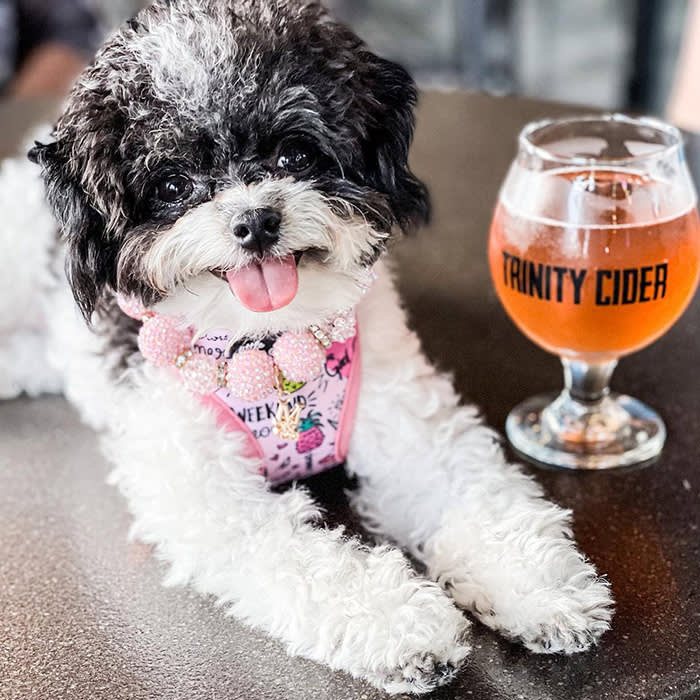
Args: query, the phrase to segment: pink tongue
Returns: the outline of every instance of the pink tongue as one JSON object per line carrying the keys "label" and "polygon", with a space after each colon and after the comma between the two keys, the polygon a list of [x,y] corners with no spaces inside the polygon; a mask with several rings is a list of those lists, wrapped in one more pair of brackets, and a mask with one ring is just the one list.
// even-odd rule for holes
{"label": "pink tongue", "polygon": [[291,255],[283,259],[275,259],[265,260],[259,263],[253,263],[239,270],[226,272],[226,277],[232,291],[246,308],[255,312],[268,312],[279,309],[289,304],[297,294],[298,288],[298,273],[294,257]]}

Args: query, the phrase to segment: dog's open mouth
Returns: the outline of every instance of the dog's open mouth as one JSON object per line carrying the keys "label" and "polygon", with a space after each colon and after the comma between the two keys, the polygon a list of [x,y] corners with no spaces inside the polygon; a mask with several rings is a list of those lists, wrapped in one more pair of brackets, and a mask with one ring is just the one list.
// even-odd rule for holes
{"label": "dog's open mouth", "polygon": [[293,301],[297,293],[299,284],[298,266],[307,251],[302,251],[282,257],[264,257],[236,270],[214,270],[213,274],[227,282],[233,294],[249,310],[260,313],[269,312],[283,308]]}

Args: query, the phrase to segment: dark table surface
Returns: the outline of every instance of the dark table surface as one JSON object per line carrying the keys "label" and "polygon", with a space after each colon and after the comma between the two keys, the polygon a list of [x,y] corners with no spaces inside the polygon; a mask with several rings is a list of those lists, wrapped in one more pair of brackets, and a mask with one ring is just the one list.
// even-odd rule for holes
{"label": "dark table surface", "polygon": [[[104,482],[109,468],[98,451],[97,440],[60,397],[0,403],[0,698],[76,699],[289,700],[373,700],[387,696],[362,683],[304,660],[287,658],[279,644],[225,617],[210,602],[186,590],[161,588],[162,568],[145,545],[126,542],[130,519],[121,496]],[[661,412],[670,431],[667,449],[659,462],[645,470],[582,474],[534,471],[552,498],[575,511],[575,532],[581,547],[611,580],[618,607],[613,628],[594,652],[570,658],[534,656],[475,625],[475,651],[455,684],[430,696],[438,700],[544,700],[700,698],[700,388],[697,381],[700,344],[700,303],[698,299],[672,331],[652,347],[623,361],[612,384],[644,399]],[[514,149],[518,128],[535,118],[578,111],[548,103],[465,94],[428,93],[423,97],[413,158],[417,172],[429,182],[437,211],[432,226],[396,249],[401,284],[412,319],[432,360],[454,373],[461,394],[482,406],[486,419],[501,430],[509,408],[529,395],[561,387],[559,362],[530,343],[510,323],[498,303],[489,281],[485,251],[491,209]],[[0,106],[0,154],[9,153],[29,123],[52,111],[49,104],[7,104]],[[334,520],[349,520],[340,472],[317,478],[312,485]]]}

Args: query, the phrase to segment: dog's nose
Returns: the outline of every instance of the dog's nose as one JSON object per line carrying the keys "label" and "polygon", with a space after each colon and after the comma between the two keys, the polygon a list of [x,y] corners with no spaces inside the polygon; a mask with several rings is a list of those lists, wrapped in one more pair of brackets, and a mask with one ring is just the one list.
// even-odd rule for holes
{"label": "dog's nose", "polygon": [[233,227],[233,233],[243,248],[252,251],[262,254],[279,240],[282,215],[278,210],[271,208],[261,208],[246,212]]}

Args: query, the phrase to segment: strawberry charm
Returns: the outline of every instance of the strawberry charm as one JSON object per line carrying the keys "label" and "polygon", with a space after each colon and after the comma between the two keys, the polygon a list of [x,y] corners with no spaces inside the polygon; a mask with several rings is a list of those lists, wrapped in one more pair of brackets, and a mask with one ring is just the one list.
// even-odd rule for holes
{"label": "strawberry charm", "polygon": [[297,444],[297,450],[301,455],[310,452],[323,444],[325,437],[321,429],[321,414],[312,412],[305,418],[304,418],[299,426],[299,438]]}

